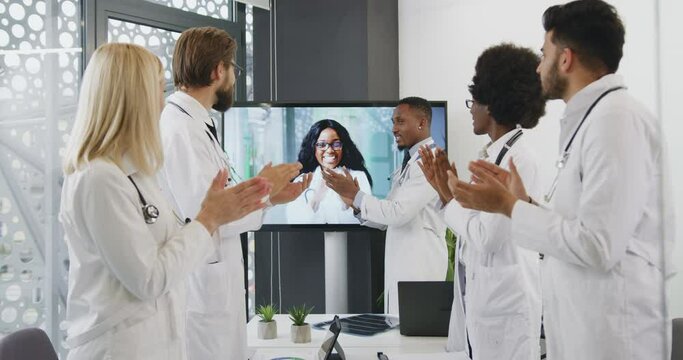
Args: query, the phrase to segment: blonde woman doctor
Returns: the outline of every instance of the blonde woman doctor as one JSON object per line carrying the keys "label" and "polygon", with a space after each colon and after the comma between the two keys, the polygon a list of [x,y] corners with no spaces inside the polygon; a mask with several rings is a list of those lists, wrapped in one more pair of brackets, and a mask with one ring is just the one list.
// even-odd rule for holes
{"label": "blonde woman doctor", "polygon": [[225,170],[218,172],[206,194],[200,210],[194,220],[184,220],[175,214],[160,192],[155,175],[163,160],[158,122],[162,102],[163,84],[162,66],[158,58],[144,48],[134,45],[113,43],[102,46],[95,51],[85,72],[75,122],[65,159],[65,174],[59,218],[64,226],[70,261],[66,324],[69,359],[185,359],[184,342],[184,282],[190,272],[216,249],[211,235],[219,225],[235,220],[264,206],[261,199],[270,189],[270,183],[260,178],[229,189],[222,188],[228,176]]}

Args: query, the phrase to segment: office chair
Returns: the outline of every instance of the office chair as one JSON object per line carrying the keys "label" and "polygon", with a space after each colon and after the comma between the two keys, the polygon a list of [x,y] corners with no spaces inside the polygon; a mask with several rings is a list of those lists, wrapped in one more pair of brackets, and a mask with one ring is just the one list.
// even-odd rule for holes
{"label": "office chair", "polygon": [[0,340],[0,359],[5,360],[58,360],[57,355],[47,335],[43,330],[36,328],[28,328],[13,332]]}
{"label": "office chair", "polygon": [[673,319],[672,324],[672,355],[671,360],[683,360],[683,318],[676,318],[678,319]]}

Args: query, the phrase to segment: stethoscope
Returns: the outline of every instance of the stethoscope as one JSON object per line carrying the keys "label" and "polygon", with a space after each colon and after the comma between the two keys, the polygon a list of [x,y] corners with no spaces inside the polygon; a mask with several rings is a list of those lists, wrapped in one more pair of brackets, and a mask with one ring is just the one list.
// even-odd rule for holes
{"label": "stethoscope", "polygon": [[586,119],[593,109],[605,96],[614,91],[626,88],[622,86],[618,86],[609,89],[604,92],[591,104],[571,137],[563,152],[560,156],[555,165],[557,169],[556,175],[549,190],[544,197],[546,203],[550,202],[556,190],[558,183],[561,170],[565,168],[570,155],[571,146],[576,136]]}
{"label": "stethoscope", "polygon": [[128,177],[131,182],[134,186],[138,194],[142,207],[141,207],[145,223],[150,224],[154,224],[158,219],[160,214],[158,208],[154,205],[148,204],[144,197],[140,191],[137,185],[130,175]]}
{"label": "stethoscope", "polygon": [[[131,181],[135,188],[138,194],[144,219],[146,224],[155,224],[160,215],[158,208],[152,204],[148,204],[146,200],[140,191],[132,176],[128,176],[129,180]],[[182,219],[175,211],[171,211],[180,225],[191,223],[191,219],[189,218]]]}
{"label": "stethoscope", "polygon": [[523,132],[520,128],[504,145],[500,152],[499,153],[495,161],[495,165],[500,165],[504,157],[510,149],[523,134]]}
{"label": "stethoscope", "polygon": [[[234,185],[238,183],[243,181],[241,177],[237,172],[232,164],[228,155],[223,150],[220,146],[217,139],[214,136],[210,130],[211,130],[210,126],[205,122],[204,123],[207,128],[205,132],[209,138],[214,148],[214,160],[222,167],[230,169],[230,178],[227,180]],[[176,103],[172,101],[168,101],[168,103],[174,106],[189,117],[194,120],[194,117],[187,111],[182,107]],[[221,153],[226,156],[221,156],[220,153]],[[216,161],[216,157],[219,159]],[[215,126],[214,129],[215,132]]]}
{"label": "stethoscope", "polygon": [[[399,186],[402,186],[403,184],[407,179],[407,178],[409,171],[408,171],[411,164],[410,160],[403,169],[396,169],[392,175],[391,177],[387,178],[387,180],[391,181],[397,174],[401,174],[400,175],[397,181]],[[437,143],[433,143],[429,145],[429,149],[432,150],[437,147]],[[420,156],[418,152],[418,155],[413,162],[417,161],[421,159],[421,154]],[[405,150],[408,151],[410,150]]]}

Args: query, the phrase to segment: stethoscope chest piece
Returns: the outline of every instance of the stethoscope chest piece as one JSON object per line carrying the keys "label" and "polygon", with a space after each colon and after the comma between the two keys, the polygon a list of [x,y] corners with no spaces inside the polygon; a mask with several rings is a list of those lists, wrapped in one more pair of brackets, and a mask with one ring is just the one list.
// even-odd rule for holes
{"label": "stethoscope chest piece", "polygon": [[135,188],[139,198],[141,204],[141,208],[146,225],[147,224],[152,224],[156,223],[157,219],[158,219],[160,214],[159,209],[155,206],[151,204],[147,203],[144,197],[140,191],[137,185],[131,176],[127,176]]}
{"label": "stethoscope chest piece", "polygon": [[142,207],[143,216],[147,224],[154,224],[157,220],[159,217],[159,211],[157,207],[153,205],[149,204],[147,204]]}

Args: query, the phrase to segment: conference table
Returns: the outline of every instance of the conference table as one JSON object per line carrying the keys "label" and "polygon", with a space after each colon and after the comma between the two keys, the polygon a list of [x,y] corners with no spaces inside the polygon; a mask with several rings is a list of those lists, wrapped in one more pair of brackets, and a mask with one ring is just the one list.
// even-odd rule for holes
{"label": "conference table", "polygon": [[[343,332],[339,335],[338,342],[343,349],[348,360],[377,360],[377,353],[382,352],[388,356],[390,360],[405,360],[422,359],[445,360],[467,360],[465,353],[447,353],[445,350],[447,337],[417,337],[401,335],[398,328],[394,328],[379,334],[371,336],[360,336],[347,334]],[[268,340],[258,339],[257,334],[258,323],[260,319],[257,315],[249,321],[247,328],[247,338],[252,360],[269,360],[279,358],[297,358],[307,360],[317,360],[316,355],[328,331],[311,328],[311,343],[295,344],[290,340],[290,327],[292,323],[287,314],[275,315],[278,331],[277,338]],[[307,319],[308,324],[313,324],[334,319],[334,314],[311,314]],[[338,315],[342,318],[352,315]]]}

